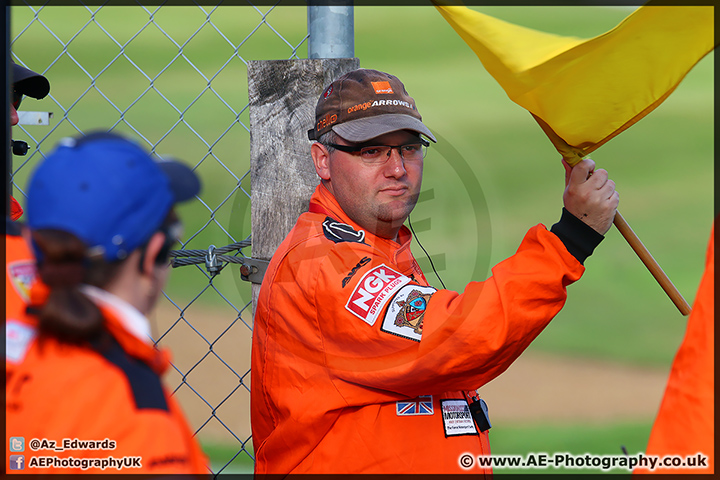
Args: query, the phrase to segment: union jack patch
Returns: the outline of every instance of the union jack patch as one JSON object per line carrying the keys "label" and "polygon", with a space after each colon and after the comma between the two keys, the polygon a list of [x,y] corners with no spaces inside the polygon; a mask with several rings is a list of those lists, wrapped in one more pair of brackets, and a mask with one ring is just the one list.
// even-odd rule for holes
{"label": "union jack patch", "polygon": [[414,399],[399,401],[396,402],[396,412],[398,416],[434,415],[434,411],[432,395],[426,395],[424,396],[420,396]]}

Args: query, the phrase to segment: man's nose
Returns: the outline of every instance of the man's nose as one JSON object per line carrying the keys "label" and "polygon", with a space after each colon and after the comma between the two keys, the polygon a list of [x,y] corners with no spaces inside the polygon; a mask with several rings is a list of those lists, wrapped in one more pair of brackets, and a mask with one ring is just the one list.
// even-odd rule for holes
{"label": "man's nose", "polygon": [[10,116],[11,126],[14,126],[18,124],[19,120],[18,114],[16,109],[15,108],[11,103],[10,108]]}
{"label": "man's nose", "polygon": [[404,167],[404,160],[401,155],[399,147],[394,147],[389,149],[387,154],[389,158],[388,159],[385,165],[386,169],[386,174],[389,176],[393,176],[399,178],[405,175],[406,171]]}

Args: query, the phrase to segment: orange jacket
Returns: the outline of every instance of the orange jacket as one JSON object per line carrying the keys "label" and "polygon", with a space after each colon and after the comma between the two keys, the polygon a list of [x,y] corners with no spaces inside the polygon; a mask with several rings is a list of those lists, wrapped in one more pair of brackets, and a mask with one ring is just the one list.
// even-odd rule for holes
{"label": "orange jacket", "polygon": [[[208,474],[207,460],[193,436],[178,405],[161,384],[160,376],[170,364],[167,355],[139,339],[125,329],[113,310],[101,307],[110,336],[101,348],[63,344],[52,338],[39,340],[33,318],[6,318],[7,347],[6,352],[6,471],[10,473],[56,473],[77,474],[81,473]],[[36,284],[32,291],[33,300],[43,295],[44,285]],[[117,469],[117,463],[109,464],[109,457],[124,463],[125,468]],[[72,462],[71,468],[61,468],[62,462]]]}
{"label": "orange jacket", "polygon": [[[714,323],[714,228],[713,226],[707,252],[705,270],[698,289],[683,341],[675,357],[662,402],[651,432],[647,448],[646,454],[662,456],[670,455],[691,456],[701,453],[708,457],[705,468],[670,468],[656,469],[651,472],[645,469],[636,469],[634,473],[661,473],[680,474],[695,473],[710,474],[714,473]],[[695,466],[703,466],[696,462]]]}
{"label": "orange jacket", "polygon": [[310,212],[302,214],[273,257],[263,281],[255,313],[252,358],[251,416],[257,473],[484,473],[476,464],[467,470],[459,465],[461,455],[488,455],[487,431],[482,435],[468,417],[466,394],[501,374],[545,327],[566,301],[566,286],[580,278],[585,268],[569,253],[557,236],[539,225],[530,230],[516,254],[495,267],[490,280],[470,283],[462,294],[429,286],[410,250],[411,234],[403,226],[397,243],[363,231],[346,216],[328,190],[320,184],[311,199]]}
{"label": "orange jacket", "polygon": [[29,292],[36,279],[36,269],[34,257],[24,238],[20,234],[19,225],[6,220],[6,242],[5,246],[6,258],[6,318],[22,318],[29,298]]}

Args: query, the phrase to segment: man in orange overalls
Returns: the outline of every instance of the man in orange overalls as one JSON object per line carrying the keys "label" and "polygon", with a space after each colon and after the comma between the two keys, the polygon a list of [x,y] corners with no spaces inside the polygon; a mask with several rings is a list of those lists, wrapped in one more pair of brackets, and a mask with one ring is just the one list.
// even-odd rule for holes
{"label": "man in orange overalls", "polygon": [[[6,319],[10,316],[19,317],[24,310],[29,298],[29,290],[35,280],[36,272],[34,259],[27,244],[21,236],[20,226],[14,223],[22,216],[23,210],[19,203],[16,199],[8,195],[10,203],[10,217],[6,219]],[[49,93],[50,85],[46,77],[12,62],[13,83],[12,102],[10,106],[10,119],[12,127],[17,125],[19,120],[17,111],[24,96],[40,99],[45,97]]]}
{"label": "man in orange overalls", "polygon": [[462,293],[430,287],[410,250],[411,234],[403,224],[414,207],[420,191],[425,147],[436,138],[423,123],[414,101],[398,78],[380,71],[361,69],[342,76],[325,89],[316,107],[316,125],[309,133],[313,161],[321,182],[311,198],[309,212],[303,214],[276,252],[264,277],[255,314],[252,361],[252,424],[257,473],[492,473],[477,462],[480,456],[489,455],[487,409],[474,390],[502,373],[546,326],[566,301],[566,287],[584,274],[583,262],[610,228],[619,197],[605,170],[595,170],[592,160],[585,160],[567,171],[562,218],[550,231],[541,224],[530,229],[515,255],[497,265],[488,281],[470,282]]}

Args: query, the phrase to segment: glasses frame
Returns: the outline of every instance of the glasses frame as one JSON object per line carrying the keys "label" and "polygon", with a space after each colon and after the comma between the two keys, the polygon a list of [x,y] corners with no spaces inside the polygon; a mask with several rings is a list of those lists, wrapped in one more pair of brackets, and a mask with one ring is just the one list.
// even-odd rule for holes
{"label": "glasses frame", "polygon": [[[183,225],[181,220],[177,219],[169,223],[163,223],[156,232],[162,233],[164,236],[163,244],[159,250],[154,262],[156,266],[172,266],[170,253],[174,246],[179,243],[183,230]],[[143,266],[149,241],[149,239],[144,244],[140,246],[141,252],[140,260],[138,265],[141,273],[143,272]]]}
{"label": "glasses frame", "polygon": [[390,157],[393,149],[397,149],[401,158],[405,160],[402,150],[403,147],[411,145],[421,145],[422,151],[422,159],[424,159],[427,153],[427,147],[431,146],[428,141],[419,137],[417,142],[412,142],[394,146],[390,145],[367,145],[363,144],[350,146],[346,145],[341,145],[333,143],[325,143],[324,145],[353,155],[360,156],[363,149],[370,148],[387,148],[389,149],[385,160],[377,163],[371,162],[364,162],[370,164],[384,164]]}

